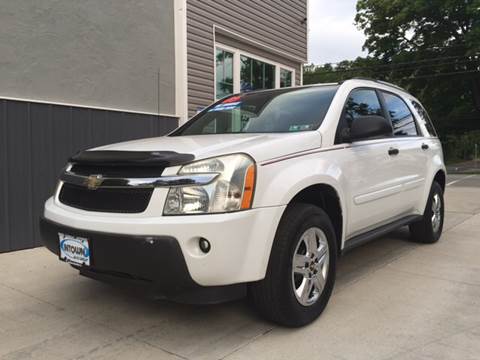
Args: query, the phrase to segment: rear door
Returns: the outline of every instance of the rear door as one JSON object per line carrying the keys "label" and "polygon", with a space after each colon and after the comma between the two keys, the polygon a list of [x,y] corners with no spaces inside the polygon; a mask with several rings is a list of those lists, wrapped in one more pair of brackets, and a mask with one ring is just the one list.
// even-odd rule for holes
{"label": "rear door", "polygon": [[402,198],[398,205],[404,213],[414,213],[419,199],[423,198],[423,194],[428,166],[427,167],[428,155],[428,145],[422,135],[415,118],[405,100],[400,95],[385,91],[380,91],[381,99],[388,116],[392,122],[393,134],[398,152],[396,156],[396,172],[402,187]]}

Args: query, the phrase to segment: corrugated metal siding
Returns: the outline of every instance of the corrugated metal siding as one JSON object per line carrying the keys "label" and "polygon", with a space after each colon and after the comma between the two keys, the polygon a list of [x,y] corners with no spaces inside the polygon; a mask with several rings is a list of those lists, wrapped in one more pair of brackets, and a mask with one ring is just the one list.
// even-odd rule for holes
{"label": "corrugated metal siding", "polygon": [[307,0],[231,0],[227,1],[195,0],[187,0],[187,41],[188,87],[189,111],[191,115],[199,108],[203,108],[214,100],[214,39],[213,28],[214,24],[256,42],[303,60],[293,63],[275,53],[259,54],[260,48],[251,49],[251,45],[236,42],[237,47],[243,50],[258,54],[277,62],[296,68],[296,84],[300,83],[300,68],[302,62],[306,62],[307,52],[307,24],[301,24],[307,13]]}
{"label": "corrugated metal siding", "polygon": [[174,129],[179,121],[175,118],[67,106],[7,100],[0,100],[0,252],[29,248],[41,245],[38,228],[38,218],[42,213],[43,203],[53,192],[59,172],[66,162],[68,157],[79,150],[110,143],[139,138],[162,135]]}

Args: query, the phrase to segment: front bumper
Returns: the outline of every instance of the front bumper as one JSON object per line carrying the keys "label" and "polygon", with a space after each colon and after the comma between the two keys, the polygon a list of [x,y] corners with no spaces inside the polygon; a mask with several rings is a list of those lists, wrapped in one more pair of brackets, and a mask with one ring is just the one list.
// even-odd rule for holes
{"label": "front bumper", "polygon": [[[52,223],[56,226],[67,227],[66,233],[79,236],[91,233],[94,240],[98,232],[107,235],[104,241],[109,247],[102,256],[106,261],[101,268],[106,271],[117,271],[154,281],[175,273],[184,272],[194,284],[204,287],[212,287],[252,282],[264,278],[276,229],[284,210],[284,206],[253,209],[234,213],[184,216],[159,216],[153,217],[151,213],[135,214],[126,214],[94,213],[69,207],[51,197],[45,204],[45,223]],[[211,243],[211,250],[206,255],[199,250],[198,241],[201,236]],[[53,242],[47,247],[58,254],[58,235],[54,233]],[[96,257],[96,244],[92,242],[92,265],[97,267]],[[157,281],[160,286],[169,287],[166,280]],[[154,238],[154,244],[149,244],[147,239]]]}
{"label": "front bumper", "polygon": [[221,302],[239,298],[245,295],[246,288],[244,283],[226,286],[201,287],[190,276],[180,248],[176,239],[166,236],[141,236],[123,235],[75,229],[41,218],[40,223],[40,229],[43,241],[47,248],[59,256],[59,232],[89,239],[91,254],[91,266],[80,266],[72,265],[83,275],[102,281],[141,288],[152,296],[188,303],[204,304]]}

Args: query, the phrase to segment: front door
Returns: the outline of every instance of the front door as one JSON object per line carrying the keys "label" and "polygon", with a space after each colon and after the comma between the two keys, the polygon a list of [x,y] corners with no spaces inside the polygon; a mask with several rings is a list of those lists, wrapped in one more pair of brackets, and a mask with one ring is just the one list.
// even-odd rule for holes
{"label": "front door", "polygon": [[399,177],[398,160],[392,150],[397,148],[396,142],[392,139],[379,139],[355,142],[349,147],[343,150],[345,154],[344,172],[348,191],[349,191],[350,211],[347,218],[347,238],[354,236],[389,222],[403,214],[397,203],[404,201],[401,199],[402,185]]}
{"label": "front door", "polygon": [[[364,232],[394,220],[403,215],[404,209],[402,195],[402,169],[399,165],[398,149],[399,145],[397,139],[391,135],[386,137],[353,142],[343,149],[341,159],[346,191],[346,197],[349,204],[347,218],[347,230],[346,235],[347,239]],[[378,93],[375,89],[361,88],[352,91],[347,100],[343,118],[340,122],[337,137],[341,137],[341,133],[348,129],[354,121],[361,121],[361,116],[376,115],[388,117],[383,108]]]}

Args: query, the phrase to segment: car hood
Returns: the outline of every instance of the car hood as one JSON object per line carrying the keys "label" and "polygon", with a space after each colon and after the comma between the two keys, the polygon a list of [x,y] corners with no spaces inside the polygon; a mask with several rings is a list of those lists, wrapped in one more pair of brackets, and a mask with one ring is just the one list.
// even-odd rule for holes
{"label": "car hood", "polygon": [[266,134],[229,134],[207,135],[183,136],[167,136],[130,141],[99,147],[92,150],[136,151],[174,151],[180,153],[188,153],[194,155],[196,160],[210,157],[235,153],[245,153],[251,156],[258,162],[301,151],[320,147],[321,143],[321,135],[316,131],[308,131],[310,132]]}

